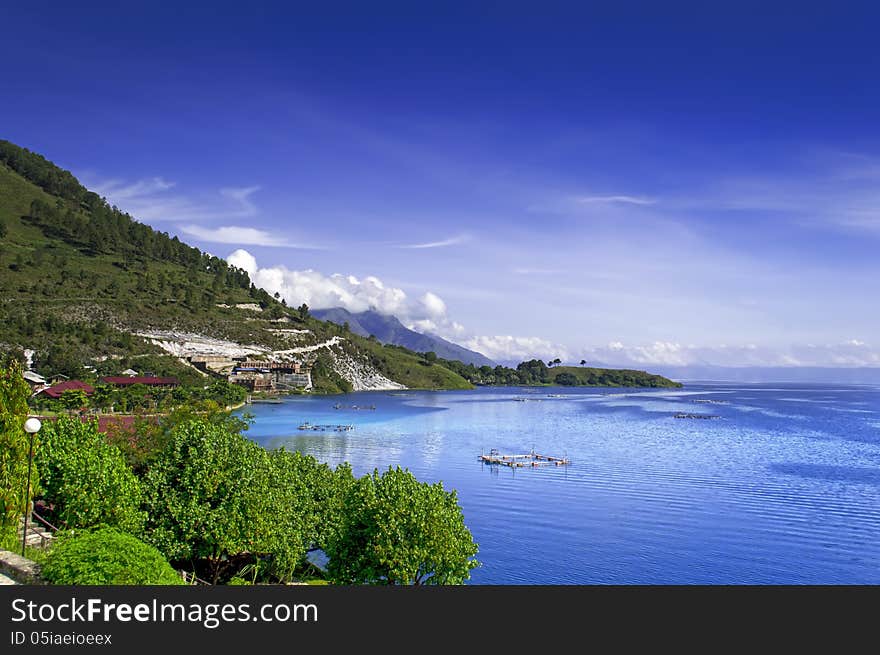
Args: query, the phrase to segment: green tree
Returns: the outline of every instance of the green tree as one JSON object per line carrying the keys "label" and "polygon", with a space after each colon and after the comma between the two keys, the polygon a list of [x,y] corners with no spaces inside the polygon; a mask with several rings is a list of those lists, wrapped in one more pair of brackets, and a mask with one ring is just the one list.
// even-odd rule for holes
{"label": "green tree", "polygon": [[62,405],[69,411],[77,411],[87,406],[88,402],[88,395],[81,389],[68,389],[61,394],[60,399]]}
{"label": "green tree", "polygon": [[4,368],[0,369],[0,537],[8,538],[14,535],[25,507],[34,493],[38,476],[34,467],[31,490],[26,489],[29,461],[30,437],[23,429],[28,413],[28,399],[30,395],[30,388],[23,378],[21,365],[17,359],[9,357]]}
{"label": "green tree", "polygon": [[560,374],[556,376],[555,380],[556,384],[564,386],[575,386],[579,384],[579,380],[574,374],[565,372]]}
{"label": "green tree", "polygon": [[380,474],[376,471],[358,480],[346,493],[341,525],[337,535],[331,539],[326,551],[329,556],[328,575],[333,582],[341,584],[382,584],[441,585],[460,584],[470,578],[470,570],[479,564],[473,558],[478,548],[465,524],[455,491],[445,492],[441,483],[431,484],[420,482],[408,471],[397,467]]}
{"label": "green tree", "polygon": [[583,359],[580,361],[580,365],[583,366],[587,363],[585,359]]}
{"label": "green tree", "polygon": [[5,222],[5,221],[0,220],[0,239],[5,239],[8,233],[8,228]]}
{"label": "green tree", "polygon": [[151,465],[144,479],[145,503],[148,513],[145,537],[172,561],[188,561],[194,564],[203,563],[212,582],[216,583],[234,567],[243,554],[252,560],[255,553],[271,554],[282,551],[281,556],[288,559],[287,544],[300,542],[301,538],[278,526],[290,527],[274,511],[282,510],[277,501],[283,490],[271,486],[269,455],[263,448],[224,426],[198,420],[191,420],[176,427],[166,448]]}
{"label": "green tree", "polygon": [[304,302],[297,310],[298,316],[301,321],[304,321],[308,319],[310,314],[308,305]]}
{"label": "green tree", "polygon": [[53,516],[59,526],[66,528],[81,528],[102,525],[114,526],[133,534],[138,534],[143,520],[140,510],[141,494],[140,483],[126,463],[119,449],[105,441],[104,435],[97,430],[97,421],[83,422],[74,418],[62,418],[46,425],[41,432],[42,442],[38,451],[37,462],[41,475],[43,492],[41,497],[54,507]]}

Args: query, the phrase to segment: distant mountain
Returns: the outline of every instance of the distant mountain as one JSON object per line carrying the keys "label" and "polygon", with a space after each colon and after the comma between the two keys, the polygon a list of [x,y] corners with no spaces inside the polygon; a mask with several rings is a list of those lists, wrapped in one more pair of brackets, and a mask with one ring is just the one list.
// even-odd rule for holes
{"label": "distant mountain", "polygon": [[439,358],[458,361],[476,366],[488,366],[495,367],[496,363],[482,354],[472,351],[434,335],[420,333],[407,328],[394,316],[382,314],[373,310],[356,313],[352,313],[342,307],[312,311],[312,315],[319,319],[342,325],[348,322],[351,332],[363,336],[375,336],[381,343],[399,345],[416,352],[435,352]]}

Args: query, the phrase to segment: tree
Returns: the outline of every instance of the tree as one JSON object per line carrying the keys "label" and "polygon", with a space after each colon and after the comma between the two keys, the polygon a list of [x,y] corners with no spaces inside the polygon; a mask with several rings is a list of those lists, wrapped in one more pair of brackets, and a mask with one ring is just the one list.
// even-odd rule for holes
{"label": "tree", "polygon": [[42,442],[37,459],[41,475],[43,492],[41,497],[49,504],[54,506],[53,517],[63,528],[81,528],[102,525],[114,526],[133,534],[139,533],[143,518],[139,508],[141,501],[141,485],[117,448],[106,442],[103,434],[98,432],[96,420],[86,423],[74,418],[62,418],[46,425],[41,430]]}
{"label": "tree", "polygon": [[308,304],[304,303],[297,309],[299,320],[304,321],[308,319],[310,314]]}
{"label": "tree", "polygon": [[339,532],[332,538],[325,551],[330,557],[327,574],[335,584],[422,584],[441,585],[460,584],[469,579],[471,569],[479,565],[473,558],[478,548],[465,524],[455,491],[445,492],[441,483],[431,484],[419,482],[408,470],[397,468],[389,469],[380,475],[377,470],[354,483],[346,494]]}
{"label": "tree", "polygon": [[574,374],[565,372],[558,375],[555,379],[556,384],[564,386],[575,386],[579,384],[579,380]]}
{"label": "tree", "polygon": [[145,538],[173,561],[186,561],[204,566],[212,583],[216,583],[238,564],[254,562],[255,554],[279,555],[286,567],[297,556],[290,550],[297,547],[304,556],[297,524],[283,517],[294,508],[282,506],[285,499],[283,487],[272,485],[271,464],[267,451],[238,433],[223,426],[200,420],[191,420],[176,427],[167,446],[150,467],[144,479],[147,514]]}
{"label": "tree", "polygon": [[587,363],[585,359],[583,359],[580,361],[580,365],[583,366]]}
{"label": "tree", "polygon": [[0,239],[5,239],[8,233],[8,228],[5,222],[5,221],[0,220]]}
{"label": "tree", "polygon": [[23,378],[21,365],[17,359],[10,357],[4,368],[0,369],[0,538],[7,538],[15,534],[19,520],[37,485],[38,477],[35,466],[32,472],[32,489],[26,489],[29,463],[30,437],[23,429],[28,413],[28,399],[30,395],[30,388]]}
{"label": "tree", "polygon": [[423,357],[425,362],[429,365],[436,363],[438,358],[435,352],[431,351],[424,353]]}
{"label": "tree", "polygon": [[60,399],[62,405],[71,412],[74,411],[79,410],[86,406],[88,402],[88,395],[81,389],[68,389],[61,394]]}

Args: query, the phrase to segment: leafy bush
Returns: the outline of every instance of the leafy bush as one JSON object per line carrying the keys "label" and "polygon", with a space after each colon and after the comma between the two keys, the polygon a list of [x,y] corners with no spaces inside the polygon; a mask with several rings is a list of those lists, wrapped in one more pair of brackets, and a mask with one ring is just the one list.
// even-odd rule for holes
{"label": "leafy bush", "polygon": [[[25,501],[24,495],[28,471],[29,449],[29,438],[23,428],[28,413],[27,400],[30,395],[29,387],[22,377],[21,365],[16,359],[10,358],[6,367],[0,368],[0,539],[14,535],[23,512]],[[35,473],[31,485],[38,479]]]}
{"label": "leafy bush", "polygon": [[347,492],[341,527],[325,549],[330,558],[327,572],[330,580],[338,584],[384,584],[443,585],[460,584],[469,579],[471,569],[480,564],[472,558],[478,550],[466,525],[454,491],[446,492],[441,484],[420,483],[408,470],[390,469],[381,475],[377,471],[358,480]]}
{"label": "leafy bush", "polygon": [[251,566],[255,577],[288,581],[304,563],[306,552],[312,545],[322,545],[339,526],[343,491],[354,480],[347,465],[334,470],[310,457],[281,450],[270,453],[244,437],[228,422],[212,422],[199,418],[182,422],[172,428],[167,446],[151,464],[144,479],[145,503],[148,510],[145,537],[172,561],[186,561],[203,570],[211,582],[216,583],[228,578],[241,566]]}
{"label": "leafy bush", "polygon": [[106,442],[104,435],[98,432],[96,422],[83,423],[77,419],[62,418],[55,422],[47,422],[41,433],[41,445],[37,454],[38,466],[42,476],[43,498],[53,509],[53,517],[63,528],[80,528],[104,525],[116,527],[133,534],[138,534],[144,519],[139,509],[141,498],[140,484],[118,448]]}
{"label": "leafy bush", "polygon": [[146,538],[170,559],[205,563],[208,575],[215,584],[234,566],[244,563],[235,559],[240,555],[268,554],[282,560],[284,568],[304,557],[294,507],[284,507],[284,489],[271,484],[271,465],[267,451],[226,426],[195,419],[176,426],[165,449],[152,464],[144,479],[147,512]]}
{"label": "leafy bush", "polygon": [[61,537],[51,550],[42,569],[42,575],[49,583],[61,585],[180,585],[184,582],[158,550],[134,537],[112,528],[103,528],[91,531],[72,533]]}

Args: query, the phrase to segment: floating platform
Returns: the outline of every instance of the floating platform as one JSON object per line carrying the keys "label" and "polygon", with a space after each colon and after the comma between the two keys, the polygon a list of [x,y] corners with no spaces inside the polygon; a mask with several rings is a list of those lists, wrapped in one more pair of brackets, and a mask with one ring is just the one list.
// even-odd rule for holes
{"label": "floating platform", "polygon": [[493,448],[489,454],[482,454],[478,457],[483,463],[493,465],[507,466],[512,468],[535,467],[552,465],[559,466],[568,465],[572,462],[566,457],[558,457],[539,454],[533,451],[526,454],[502,454]]}
{"label": "floating platform", "polygon": [[364,410],[375,411],[377,406],[373,405],[344,405],[340,403],[333,404],[333,409],[340,410]]}
{"label": "floating platform", "polygon": [[315,431],[338,431],[336,432],[350,431],[354,429],[354,425],[313,424],[306,422],[297,427],[298,429],[304,431],[308,430]]}
{"label": "floating platform", "polygon": [[673,416],[677,419],[719,419],[722,417],[718,415],[709,414],[687,413],[677,413]]}

